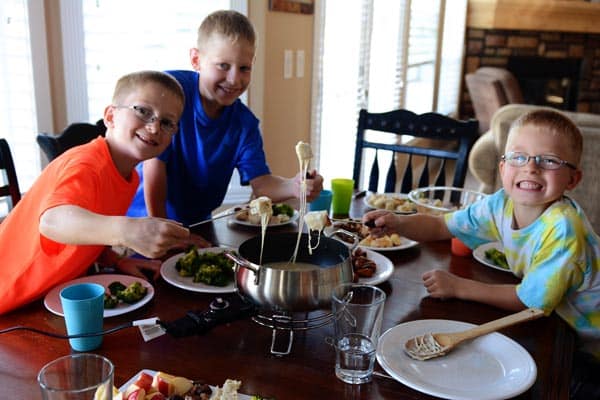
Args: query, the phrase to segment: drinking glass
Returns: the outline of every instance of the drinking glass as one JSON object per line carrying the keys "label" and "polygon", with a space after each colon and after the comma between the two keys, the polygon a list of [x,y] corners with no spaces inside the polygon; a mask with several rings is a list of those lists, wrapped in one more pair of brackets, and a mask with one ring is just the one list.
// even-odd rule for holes
{"label": "drinking glass", "polygon": [[111,361],[102,356],[88,353],[74,353],[54,360],[45,365],[40,371],[37,378],[41,391],[43,400],[112,400],[114,366]]}
{"label": "drinking glass", "polygon": [[[60,296],[67,332],[70,335],[84,334],[101,332],[103,327],[104,299],[105,288],[101,285],[94,283],[81,283],[68,286],[61,290]],[[94,336],[68,339],[72,348],[77,351],[90,351],[99,347],[102,342],[102,334]]]}
{"label": "drinking glass", "polygon": [[377,343],[380,335],[386,294],[380,289],[371,285],[349,283],[338,285],[334,290],[332,296],[332,311],[334,319],[334,345],[336,354],[335,371],[337,377],[344,382],[352,384],[361,384],[371,381],[374,367]]}
{"label": "drinking glass", "polygon": [[348,217],[354,188],[354,179],[336,178],[331,180],[332,196],[332,212],[334,217]]}

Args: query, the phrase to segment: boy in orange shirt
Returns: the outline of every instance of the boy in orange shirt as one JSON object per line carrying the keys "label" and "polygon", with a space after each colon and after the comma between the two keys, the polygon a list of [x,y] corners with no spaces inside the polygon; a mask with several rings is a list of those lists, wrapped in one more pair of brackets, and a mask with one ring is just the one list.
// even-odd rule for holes
{"label": "boy in orange shirt", "polygon": [[[112,264],[116,257],[109,246],[124,246],[150,258],[159,257],[174,247],[185,247],[190,237],[188,229],[173,221],[156,218],[130,218],[124,216],[140,181],[135,166],[141,161],[155,157],[164,151],[175,133],[185,100],[182,88],[176,80],[167,74],[154,71],[143,71],[125,75],[117,83],[111,104],[104,111],[104,122],[107,127],[106,138],[100,137],[84,145],[73,148],[56,159],[46,167],[28,192],[0,225],[0,315],[41,297],[54,286],[85,274],[90,265],[96,262]],[[120,259],[116,266],[120,271],[144,277],[139,268],[149,268],[158,271],[158,261],[148,260]]]}

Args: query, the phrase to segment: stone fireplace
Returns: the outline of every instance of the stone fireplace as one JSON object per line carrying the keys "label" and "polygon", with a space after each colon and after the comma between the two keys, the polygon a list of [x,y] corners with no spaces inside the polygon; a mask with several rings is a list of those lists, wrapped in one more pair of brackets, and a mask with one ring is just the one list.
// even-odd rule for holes
{"label": "stone fireplace", "polygon": [[[465,74],[474,71],[481,66],[494,66],[508,69],[515,75],[520,84],[526,102],[532,104],[548,105],[561,109],[584,112],[600,113],[600,34],[489,29],[467,28],[466,41]],[[465,86],[461,103],[461,116],[472,117],[474,112]]]}

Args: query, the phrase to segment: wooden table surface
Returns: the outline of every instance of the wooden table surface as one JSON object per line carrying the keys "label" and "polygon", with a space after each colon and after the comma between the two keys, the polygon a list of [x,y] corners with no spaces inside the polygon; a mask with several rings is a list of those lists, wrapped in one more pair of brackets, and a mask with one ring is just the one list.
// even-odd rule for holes
{"label": "wooden table surface", "polygon": [[[142,369],[159,370],[221,386],[227,377],[242,380],[241,393],[274,397],[278,400],[299,399],[433,399],[394,380],[375,377],[371,383],[360,385],[348,385],[337,379],[334,372],[334,349],[324,341],[334,333],[330,323],[318,328],[294,332],[290,355],[283,356],[271,355],[272,331],[247,317],[217,326],[205,334],[176,338],[168,334],[144,343],[138,328],[128,328],[105,336],[101,347],[94,352],[108,357],[115,364],[115,385],[120,386]],[[389,280],[379,285],[387,294],[383,325],[383,331],[403,322],[421,319],[447,319],[479,324],[507,315],[505,311],[482,304],[457,300],[438,300],[429,297],[421,282],[421,273],[434,268],[445,269],[462,276],[489,282],[518,282],[511,274],[483,266],[471,257],[451,256],[449,241],[422,244],[406,250],[383,253],[394,262],[394,273]],[[531,354],[537,366],[537,380],[531,388],[516,398],[521,399],[565,399],[567,395],[574,334],[556,315],[544,318],[500,331],[516,341]],[[52,338],[28,331],[19,331],[0,335],[0,390],[4,399],[41,399],[36,379],[37,373],[45,363],[72,352],[67,340]],[[148,304],[130,313],[105,319],[105,329],[134,320],[157,316],[164,321],[172,321],[182,317],[190,310],[205,310],[216,295],[187,291],[173,286],[161,279],[154,283],[155,296]],[[64,320],[46,310],[41,300],[0,317],[0,330],[18,324],[58,333],[65,333]],[[259,229],[241,226],[223,219],[202,226],[200,232],[215,244],[237,246],[247,239],[259,234]],[[350,214],[360,216],[363,210],[357,200]],[[278,332],[277,341],[287,340],[287,333]],[[289,230],[290,226],[271,230]]]}

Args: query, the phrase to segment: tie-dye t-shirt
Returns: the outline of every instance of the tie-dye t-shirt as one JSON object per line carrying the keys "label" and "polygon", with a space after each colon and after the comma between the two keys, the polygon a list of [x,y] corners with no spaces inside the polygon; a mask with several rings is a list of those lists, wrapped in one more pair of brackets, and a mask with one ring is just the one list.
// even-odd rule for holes
{"label": "tie-dye t-shirt", "polygon": [[518,297],[528,307],[542,308],[548,315],[554,310],[577,331],[584,344],[584,349],[600,358],[600,240],[591,227],[579,204],[566,196],[553,204],[533,223],[521,229],[512,229],[513,202],[502,189],[464,209],[447,214],[444,218],[451,233],[472,248],[488,242],[501,242],[511,271],[523,280],[516,287]]}

